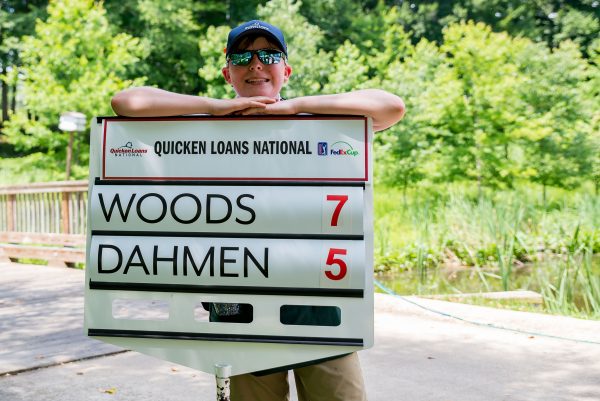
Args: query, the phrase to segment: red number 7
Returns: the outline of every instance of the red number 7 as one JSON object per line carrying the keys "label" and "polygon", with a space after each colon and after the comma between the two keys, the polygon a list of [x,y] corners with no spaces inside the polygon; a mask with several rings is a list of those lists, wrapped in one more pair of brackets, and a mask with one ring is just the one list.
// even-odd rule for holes
{"label": "red number 7", "polygon": [[333,213],[331,220],[331,226],[337,226],[338,222],[338,220],[341,210],[348,199],[348,195],[327,195],[327,201],[337,201],[338,203]]}

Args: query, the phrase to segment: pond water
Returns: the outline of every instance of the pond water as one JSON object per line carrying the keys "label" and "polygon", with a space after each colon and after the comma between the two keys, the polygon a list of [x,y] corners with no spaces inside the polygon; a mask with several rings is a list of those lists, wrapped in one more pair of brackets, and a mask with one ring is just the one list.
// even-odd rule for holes
{"label": "pond water", "polygon": [[[585,297],[591,295],[600,304],[600,256],[596,256],[585,263],[561,260],[552,260],[515,266],[508,280],[508,290],[529,290],[545,295],[545,304],[553,299],[547,299],[551,286],[559,290],[563,282],[563,292],[568,295],[568,302],[573,304],[575,310],[585,308]],[[478,293],[504,291],[502,278],[498,271],[480,269],[473,267],[463,267],[455,268],[442,267],[434,269],[405,271],[395,273],[376,274],[374,278],[399,295],[446,295],[468,293]],[[558,290],[554,290],[552,298],[561,298]],[[516,304],[512,301],[506,301],[507,304]],[[524,302],[516,302],[517,306]],[[490,302],[477,302],[487,304]],[[534,309],[541,308],[537,305]]]}

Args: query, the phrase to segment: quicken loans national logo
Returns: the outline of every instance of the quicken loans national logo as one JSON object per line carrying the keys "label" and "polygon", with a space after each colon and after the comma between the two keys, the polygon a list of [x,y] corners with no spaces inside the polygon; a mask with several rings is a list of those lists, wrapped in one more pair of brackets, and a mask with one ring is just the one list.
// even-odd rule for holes
{"label": "quicken loans national logo", "polygon": [[355,156],[359,155],[359,151],[354,149],[349,143],[343,141],[339,141],[334,143],[330,146],[329,154],[337,156]]}
{"label": "quicken loans national logo", "polygon": [[134,148],[132,142],[127,142],[125,145],[114,148],[114,147],[110,149],[110,153],[117,157],[140,157],[148,152],[148,149],[138,148]]}

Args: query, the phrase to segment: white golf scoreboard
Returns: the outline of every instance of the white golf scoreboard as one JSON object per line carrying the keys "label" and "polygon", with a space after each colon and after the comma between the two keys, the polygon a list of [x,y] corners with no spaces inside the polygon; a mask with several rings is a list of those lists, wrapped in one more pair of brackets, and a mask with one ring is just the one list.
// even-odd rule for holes
{"label": "white golf scoreboard", "polygon": [[[296,116],[223,117],[193,116],[166,118],[142,118],[100,117],[93,120],[91,133],[85,302],[85,329],[88,336],[213,374],[215,364],[230,364],[234,375],[344,354],[373,345],[373,242],[371,140],[370,120],[364,117],[300,115]],[[243,319],[214,319],[215,311],[242,315]],[[288,318],[300,314],[304,319]]]}

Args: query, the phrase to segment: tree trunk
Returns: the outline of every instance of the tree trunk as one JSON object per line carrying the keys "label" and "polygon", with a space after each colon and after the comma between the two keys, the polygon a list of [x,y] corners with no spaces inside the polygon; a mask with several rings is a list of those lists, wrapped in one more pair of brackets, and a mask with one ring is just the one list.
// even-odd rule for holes
{"label": "tree trunk", "polygon": [[543,183],[543,207],[545,211],[547,208],[547,188],[546,183]]}
{"label": "tree trunk", "polygon": [[[8,84],[4,81],[0,81],[1,89],[2,114],[2,122],[8,120],[8,109],[9,105],[8,96]],[[2,68],[1,73],[3,73],[4,72]]]}
{"label": "tree trunk", "polygon": [[476,162],[477,175],[478,195],[478,199],[481,200],[483,196],[482,185],[483,178],[482,177],[481,164],[481,159],[477,155]]}
{"label": "tree trunk", "polygon": [[16,82],[11,88],[11,103],[10,108],[13,114],[16,110],[17,90],[17,87]]}
{"label": "tree trunk", "polygon": [[13,114],[16,110],[17,91],[17,87],[16,83],[10,88],[12,89],[11,94],[11,104],[10,108]]}

